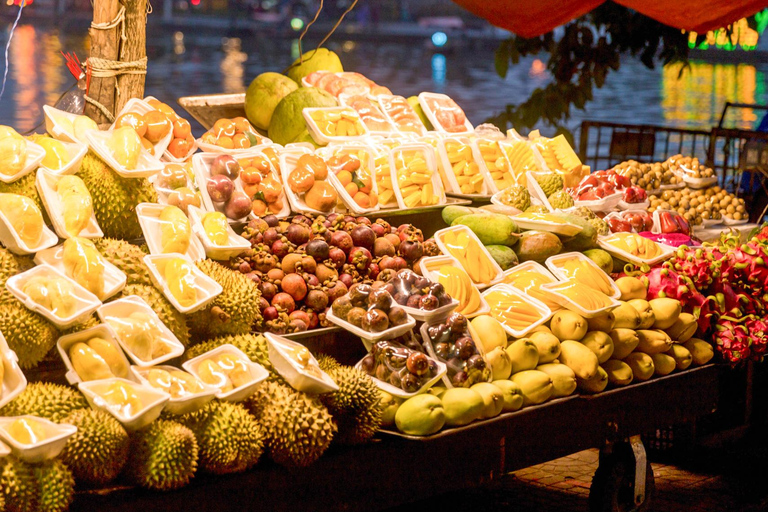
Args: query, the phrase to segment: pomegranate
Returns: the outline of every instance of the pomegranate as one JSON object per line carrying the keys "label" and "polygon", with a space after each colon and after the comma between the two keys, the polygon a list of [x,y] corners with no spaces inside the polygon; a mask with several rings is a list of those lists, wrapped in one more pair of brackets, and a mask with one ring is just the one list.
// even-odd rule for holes
{"label": "pomegranate", "polygon": [[295,245],[300,245],[308,242],[312,233],[310,227],[305,223],[295,223],[295,218],[293,223],[289,226],[286,232],[286,237],[288,241]]}
{"label": "pomegranate", "polygon": [[278,312],[276,308],[272,306],[263,309],[262,314],[263,317],[265,321],[269,321],[274,320],[278,317]]}
{"label": "pomegranate", "polygon": [[283,310],[289,314],[295,310],[295,302],[293,298],[288,293],[283,292],[275,294],[271,301],[271,305],[275,307]]}
{"label": "pomegranate", "polygon": [[307,243],[306,251],[308,255],[313,257],[317,262],[321,262],[329,258],[329,248],[328,243],[323,240],[316,239]]}
{"label": "pomegranate", "polygon": [[361,247],[354,247],[350,253],[348,260],[349,263],[355,266],[357,269],[362,271],[368,267],[372,261],[372,256],[368,249]]}
{"label": "pomegranate", "polygon": [[359,225],[354,229],[352,230],[351,235],[352,240],[357,247],[363,247],[371,251],[373,250],[374,243],[376,239],[376,234],[369,226],[363,225]]}
{"label": "pomegranate", "polygon": [[305,280],[298,274],[292,273],[286,275],[281,282],[281,287],[283,291],[291,296],[296,301],[302,300],[307,294],[307,286]]}
{"label": "pomegranate", "polygon": [[[305,304],[312,309],[317,312],[323,311],[327,307],[329,302],[329,298],[327,294],[320,290],[312,290],[307,294]],[[310,324],[309,320],[307,323]]]}
{"label": "pomegranate", "polygon": [[338,269],[342,267],[346,260],[347,256],[344,251],[337,247],[332,247],[329,251],[329,258],[334,266]]}
{"label": "pomegranate", "polygon": [[350,250],[354,247],[354,243],[350,234],[345,231],[336,231],[331,235],[331,239],[330,244],[334,246],[339,248],[348,254]]}

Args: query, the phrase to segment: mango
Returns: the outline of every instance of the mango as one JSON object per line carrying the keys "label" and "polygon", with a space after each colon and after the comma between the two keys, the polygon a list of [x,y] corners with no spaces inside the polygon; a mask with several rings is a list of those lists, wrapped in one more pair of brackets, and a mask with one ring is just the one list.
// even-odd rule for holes
{"label": "mango", "polygon": [[527,370],[512,375],[511,381],[518,385],[521,391],[523,398],[523,406],[540,404],[545,402],[550,399],[554,391],[551,377],[546,373],[536,370]]}
{"label": "mango", "polygon": [[712,345],[705,341],[697,338],[690,338],[683,346],[688,349],[691,354],[693,364],[700,366],[709,362],[714,356]]}
{"label": "mango", "polygon": [[507,347],[507,337],[506,332],[500,322],[489,315],[479,315],[470,321],[469,325],[471,334],[476,344],[480,345],[480,350],[484,353],[488,353],[495,348],[499,347],[503,349]]}
{"label": "mango", "polygon": [[538,364],[538,350],[535,344],[525,337],[510,344],[506,350],[511,362],[511,375],[522,371],[534,369]]}
{"label": "mango", "polygon": [[589,348],[577,341],[571,340],[561,341],[561,352],[558,360],[572,369],[578,378],[585,380],[593,379],[598,372],[599,362],[597,357]]}
{"label": "mango", "polygon": [[626,302],[621,302],[619,307],[613,310],[615,320],[614,325],[614,329],[620,328],[637,329],[639,328],[642,321],[640,315],[636,309]]}
{"label": "mango", "polygon": [[672,326],[677,320],[681,312],[681,305],[678,300],[669,298],[657,298],[649,301],[654,313],[655,319],[653,326],[654,329],[666,329]]}
{"label": "mango", "polygon": [[650,355],[654,365],[654,374],[660,376],[664,376],[669,374],[673,372],[676,367],[676,363],[673,357],[669,355],[662,353],[657,353],[657,354]]}
{"label": "mango", "polygon": [[633,379],[633,374],[632,370],[628,364],[622,361],[614,359],[607,361],[601,365],[606,372],[610,383],[617,386],[624,386],[630,384]]}
{"label": "mango", "polygon": [[453,388],[445,391],[441,397],[444,413],[446,426],[461,426],[466,425],[481,417],[485,409],[485,403],[482,395],[475,390],[470,388]]}
{"label": "mango", "polygon": [[665,352],[671,348],[673,343],[669,336],[664,331],[658,330],[638,330],[637,333],[639,341],[636,351],[642,352],[651,355]]}
{"label": "mango", "polygon": [[519,238],[513,249],[522,263],[530,260],[542,263],[548,258],[561,252],[563,248],[561,241],[557,236],[551,233],[542,231],[525,231]]}
{"label": "mango", "polygon": [[561,342],[565,340],[580,340],[586,335],[588,325],[586,320],[577,313],[567,310],[561,310],[554,314],[550,322],[550,328],[552,332]]}
{"label": "mango", "polygon": [[443,221],[447,226],[451,226],[454,221],[458,218],[462,216],[468,215],[472,215],[476,213],[476,209],[470,207],[454,205],[450,205],[443,208],[441,214]]}
{"label": "mango", "polygon": [[619,328],[611,331],[609,335],[613,341],[614,349],[612,356],[613,359],[623,359],[626,357],[636,349],[639,342],[639,338],[635,330],[624,328]]}
{"label": "mango", "polygon": [[439,386],[435,385],[430,388],[427,392],[431,394],[440,398],[445,391],[449,388],[443,386]]}
{"label": "mango", "polygon": [[511,374],[513,366],[511,359],[507,352],[502,347],[496,347],[490,352],[485,354],[484,359],[491,372],[493,380],[499,380],[508,379]]}
{"label": "mango", "polygon": [[502,391],[503,403],[502,412],[518,411],[523,405],[524,399],[520,387],[515,383],[510,380],[496,380],[491,383],[497,387]]}
{"label": "mango", "polygon": [[481,396],[484,405],[479,418],[491,418],[496,416],[501,413],[504,405],[502,389],[487,382],[481,382],[472,385],[469,389],[475,392]]}
{"label": "mango", "polygon": [[624,362],[632,369],[634,380],[643,381],[650,379],[653,375],[655,371],[655,368],[653,360],[650,355],[640,352],[633,352],[624,359]]}
{"label": "mango", "polygon": [[487,245],[486,248],[491,256],[501,268],[503,271],[512,268],[518,264],[518,259],[512,248],[502,245]]}
{"label": "mango", "polygon": [[519,236],[518,234],[519,230],[515,222],[510,216],[488,212],[480,215],[465,215],[457,218],[451,222],[451,226],[460,225],[465,225],[473,231],[484,245],[499,245],[511,247],[517,243]]}
{"label": "mango", "polygon": [[552,362],[559,356],[560,350],[560,342],[558,338],[550,332],[538,331],[529,335],[528,338],[536,347],[539,355],[538,360],[539,365]]}
{"label": "mango", "polygon": [[395,423],[398,429],[405,434],[418,436],[423,435],[430,435],[435,433],[442,429],[446,420],[444,408],[440,399],[430,394],[421,394],[408,399],[400,405],[395,415]]}
{"label": "mango", "polygon": [[606,274],[611,274],[613,267],[613,261],[611,255],[606,251],[602,249],[590,249],[583,252],[583,254],[589,258],[601,268]]}
{"label": "mango", "polygon": [[630,276],[624,276],[616,280],[615,283],[621,292],[620,300],[627,301],[634,299],[646,299],[647,295],[647,288],[644,282],[638,278]]}
{"label": "mango", "polygon": [[688,313],[682,312],[673,325],[665,329],[665,332],[669,335],[671,339],[680,343],[684,343],[690,339],[695,333],[698,326],[696,318],[692,314]]}
{"label": "mango", "polygon": [[535,369],[545,373],[551,378],[553,386],[553,397],[563,397],[571,395],[576,389],[577,385],[576,375],[571,368],[564,364],[556,363],[541,364]]}
{"label": "mango", "polygon": [[669,351],[664,354],[671,356],[675,360],[676,368],[679,370],[685,370],[692,364],[693,360],[691,352],[684,346],[679,344],[673,344]]}
{"label": "mango", "polygon": [[384,391],[380,391],[380,404],[382,411],[381,427],[387,428],[395,425],[395,417],[396,413],[403,401],[403,399],[394,396]]}
{"label": "mango", "polygon": [[602,392],[606,388],[609,381],[608,375],[605,369],[598,367],[598,372],[593,378],[588,380],[578,379],[578,387],[580,391],[592,394]]}
{"label": "mango", "polygon": [[588,324],[588,331],[600,331],[608,333],[614,329],[615,323],[615,317],[614,312],[610,311],[594,317],[586,319]]}
{"label": "mango", "polygon": [[650,329],[655,321],[655,316],[649,302],[643,299],[633,299],[626,302],[634,308],[635,308],[640,316],[641,321],[638,327],[640,329]]}
{"label": "mango", "polygon": [[563,252],[571,252],[569,251],[582,252],[597,247],[597,239],[598,235],[596,230],[586,219],[573,215],[568,215],[559,213],[559,216],[563,218],[566,222],[582,227],[582,231],[571,237],[563,239]]}
{"label": "mango", "polygon": [[604,363],[610,359],[614,350],[613,341],[609,335],[601,331],[593,331],[587,333],[585,337],[580,341],[597,356],[599,363]]}

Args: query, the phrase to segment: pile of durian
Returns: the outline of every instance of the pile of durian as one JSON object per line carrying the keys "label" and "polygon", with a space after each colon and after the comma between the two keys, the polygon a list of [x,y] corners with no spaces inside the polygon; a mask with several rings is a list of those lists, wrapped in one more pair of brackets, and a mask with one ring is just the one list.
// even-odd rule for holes
{"label": "pile of durian", "polygon": [[[185,348],[184,355],[165,364],[189,360],[227,343],[234,346],[270,373],[250,397],[238,403],[215,399],[195,411],[176,416],[166,411],[139,431],[126,428],[114,414],[92,408],[78,388],[47,382],[32,382],[17,396],[0,409],[0,417],[28,415],[78,427],[58,457],[34,464],[11,455],[0,459],[0,511],[64,511],[74,498],[74,488],[100,487],[116,480],[155,490],[172,490],[186,486],[198,472],[220,475],[245,471],[254,466],[264,454],[285,467],[305,467],[316,461],[332,443],[359,444],[372,439],[381,422],[380,392],[367,374],[322,355],[318,359],[319,366],[336,382],[340,390],[315,396],[292,389],[270,363],[266,338],[251,333],[262,321],[259,309],[260,294],[257,285],[246,276],[208,258],[193,264],[223,289],[208,305],[192,313],[182,315],[153,283],[149,267],[143,262],[148,249],[130,242],[143,236],[136,212],[138,203],[158,201],[154,188],[145,178],[121,178],[93,153],[87,153],[73,181],[77,187],[81,182],[89,198],[88,203],[105,237],[90,240],[71,237],[64,243],[65,259],[68,244],[73,262],[85,257],[80,267],[73,263],[66,274],[107,303],[130,296],[139,296]],[[28,371],[40,365],[63,365],[55,344],[60,337],[100,325],[96,314],[63,329],[27,307],[5,287],[9,279],[36,266],[31,255],[18,255],[0,246],[0,331],[17,358],[20,369]],[[115,358],[104,356],[102,367],[78,363],[72,355],[99,351],[94,338],[71,349],[69,355],[78,373],[98,378],[122,373]],[[50,226],[32,173],[12,183],[0,183],[0,194],[18,194],[42,213],[46,224]],[[103,280],[88,271],[107,261],[126,275],[126,286],[112,297],[104,297]],[[27,291],[52,309],[67,310],[67,294],[53,289],[55,281],[40,279]],[[80,225],[70,227],[75,235]]]}

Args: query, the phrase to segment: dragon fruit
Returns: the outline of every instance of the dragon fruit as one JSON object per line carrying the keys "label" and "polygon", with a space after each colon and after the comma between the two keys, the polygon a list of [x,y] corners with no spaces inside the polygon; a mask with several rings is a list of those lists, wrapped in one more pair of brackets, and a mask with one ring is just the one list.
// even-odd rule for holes
{"label": "dragon fruit", "polygon": [[750,350],[751,352],[751,357],[757,361],[762,361],[768,349],[768,323],[761,318],[752,315],[745,321],[744,325],[749,333],[751,340]]}
{"label": "dragon fruit", "polygon": [[753,241],[738,247],[729,249],[726,254],[721,267],[723,280],[733,285],[744,289],[748,294],[760,296],[764,300],[768,299],[768,254],[763,246]]}
{"label": "dragon fruit", "polygon": [[658,298],[671,298],[679,300],[684,311],[694,315],[697,319],[699,334],[704,335],[711,330],[712,323],[715,318],[715,312],[710,299],[701,294],[689,278],[676,272],[667,262],[661,266],[652,268],[639,278],[645,282],[648,290],[647,300]]}
{"label": "dragon fruit", "polygon": [[752,341],[745,325],[738,323],[738,320],[727,317],[721,317],[716,326],[714,337],[715,346],[717,351],[720,352],[724,361],[734,364],[745,360],[750,357],[750,342]]}
{"label": "dragon fruit", "polygon": [[720,261],[715,256],[713,251],[705,247],[690,247],[682,244],[677,250],[675,254],[669,263],[677,272],[689,278],[693,283],[697,290],[704,290],[716,279],[720,278]]}

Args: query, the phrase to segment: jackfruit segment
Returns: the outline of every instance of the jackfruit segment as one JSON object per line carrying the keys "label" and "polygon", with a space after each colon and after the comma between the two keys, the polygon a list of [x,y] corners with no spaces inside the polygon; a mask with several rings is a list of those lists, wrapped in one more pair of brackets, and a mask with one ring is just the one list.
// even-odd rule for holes
{"label": "jackfruit segment", "polygon": [[61,205],[61,212],[65,226],[65,230],[70,237],[78,236],[88,225],[93,214],[92,198],[84,182],[80,177],[71,175],[61,177],[56,185],[56,189]]}
{"label": "jackfruit segment", "polygon": [[190,223],[187,217],[181,209],[175,206],[166,206],[159,214],[162,253],[186,253],[189,248],[191,237],[191,228]]}

